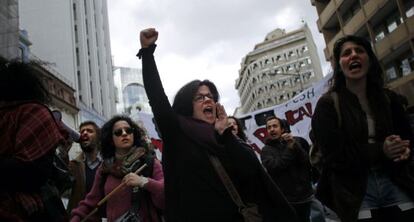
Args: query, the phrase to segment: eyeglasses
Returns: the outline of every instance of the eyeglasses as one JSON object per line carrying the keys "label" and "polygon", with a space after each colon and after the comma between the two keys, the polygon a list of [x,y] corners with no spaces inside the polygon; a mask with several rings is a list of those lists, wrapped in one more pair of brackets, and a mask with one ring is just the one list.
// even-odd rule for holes
{"label": "eyeglasses", "polygon": [[203,102],[208,99],[214,100],[213,95],[211,94],[198,94],[194,97],[193,101],[198,102]]}
{"label": "eyeglasses", "polygon": [[126,128],[120,128],[113,131],[113,135],[118,136],[116,137],[120,137],[123,133],[124,132],[129,135],[130,134],[132,134],[134,130],[134,128],[128,127]]}

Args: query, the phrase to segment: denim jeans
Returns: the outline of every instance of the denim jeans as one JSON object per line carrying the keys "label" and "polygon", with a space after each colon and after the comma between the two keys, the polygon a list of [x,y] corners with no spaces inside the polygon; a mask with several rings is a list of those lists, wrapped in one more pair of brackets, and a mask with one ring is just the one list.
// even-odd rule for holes
{"label": "denim jeans", "polygon": [[375,209],[391,207],[392,206],[396,206],[400,207],[402,211],[412,209],[414,205],[412,199],[403,191],[396,185],[392,182],[388,174],[385,169],[379,168],[374,169],[370,169],[367,182],[367,189],[361,205],[359,217],[360,219],[367,218],[371,218],[371,210]]}

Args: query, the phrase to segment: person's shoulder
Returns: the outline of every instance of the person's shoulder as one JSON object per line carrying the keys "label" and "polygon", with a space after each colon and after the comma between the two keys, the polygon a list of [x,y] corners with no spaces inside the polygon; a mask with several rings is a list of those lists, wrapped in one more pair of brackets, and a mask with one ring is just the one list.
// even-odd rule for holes
{"label": "person's shoulder", "polygon": [[33,114],[38,113],[46,113],[51,114],[49,109],[46,105],[39,103],[33,102],[29,102],[27,103],[23,103],[18,106],[18,109],[22,112],[29,112]]}

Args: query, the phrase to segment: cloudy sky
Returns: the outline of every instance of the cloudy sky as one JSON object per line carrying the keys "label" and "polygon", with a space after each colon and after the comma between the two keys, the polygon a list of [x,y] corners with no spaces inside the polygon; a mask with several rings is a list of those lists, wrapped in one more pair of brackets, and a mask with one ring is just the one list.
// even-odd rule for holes
{"label": "cloudy sky", "polygon": [[239,98],[234,85],[237,78],[241,60],[247,53],[253,50],[255,44],[263,41],[267,33],[277,28],[281,28],[291,32],[303,25],[302,20],[306,22],[311,29],[316,44],[319,49],[319,54],[325,74],[329,67],[324,58],[322,51],[325,45],[322,35],[318,32],[316,24],[317,17],[316,8],[311,5],[311,0],[172,0],[108,0],[109,22],[110,26],[112,54],[115,66],[141,67],[140,61],[134,56],[139,49],[139,31],[145,28],[154,27],[159,31],[158,45],[155,56],[165,90],[171,101],[179,88],[189,81],[196,79],[208,79],[214,82],[218,88],[221,95],[221,101],[230,115],[239,104]]}

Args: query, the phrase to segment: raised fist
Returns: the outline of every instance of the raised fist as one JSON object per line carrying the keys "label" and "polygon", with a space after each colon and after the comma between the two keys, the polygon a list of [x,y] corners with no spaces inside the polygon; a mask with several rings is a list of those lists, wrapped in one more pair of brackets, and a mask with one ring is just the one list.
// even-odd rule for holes
{"label": "raised fist", "polygon": [[141,46],[142,48],[146,48],[155,43],[158,37],[158,32],[154,29],[156,28],[149,28],[142,30],[140,33],[140,40]]}

